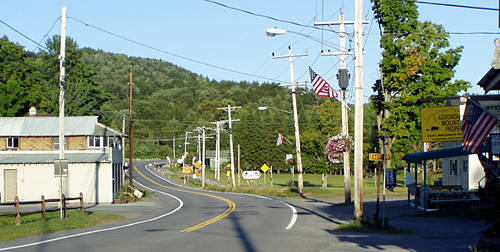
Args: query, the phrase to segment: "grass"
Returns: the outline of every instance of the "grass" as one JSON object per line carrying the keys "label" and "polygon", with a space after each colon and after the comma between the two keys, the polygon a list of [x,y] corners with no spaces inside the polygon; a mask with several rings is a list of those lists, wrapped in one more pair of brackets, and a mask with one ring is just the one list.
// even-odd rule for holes
{"label": "grass", "polygon": [[[260,194],[264,195],[284,197],[298,197],[297,180],[297,174],[294,175],[294,186],[290,188],[290,181],[291,177],[289,173],[273,174],[272,182],[269,172],[265,177],[266,181],[263,174],[258,181],[248,182],[240,177],[241,184],[236,188],[232,188],[231,184],[229,183],[225,172],[221,172],[221,180],[220,182],[223,186],[206,185],[205,189],[219,191],[225,191]],[[321,174],[304,174],[304,193],[311,193],[313,197],[317,198],[336,197],[344,197],[344,179],[343,175],[327,175],[328,187],[322,187]],[[364,178],[364,197],[376,197],[376,185],[375,178]],[[392,191],[386,190],[386,196],[402,197],[407,196],[407,190],[403,185],[403,177],[399,176],[398,186]],[[179,167],[170,167],[169,169],[177,175],[171,175],[171,179],[179,183],[183,183],[183,179],[180,174],[183,170]],[[201,181],[190,177],[187,184],[188,186],[197,187],[201,187]],[[214,181],[214,172],[206,169],[206,177]],[[351,193],[354,193],[354,180],[351,176]]]}
{"label": "grass", "polygon": [[335,230],[340,231],[360,232],[363,233],[375,233],[398,234],[404,234],[408,235],[414,233],[410,230],[400,229],[392,226],[388,224],[387,218],[383,227],[381,220],[375,220],[375,217],[374,220],[368,219],[363,219],[352,222],[338,226]]}
{"label": "grass", "polygon": [[83,228],[110,222],[124,218],[120,215],[111,213],[86,212],[85,215],[81,215],[79,210],[68,211],[68,218],[60,220],[60,212],[49,212],[45,221],[43,221],[40,214],[30,214],[32,215],[21,216],[21,224],[18,226],[15,225],[15,216],[0,216],[0,241],[6,241],[35,235],[39,235],[56,232],[57,231],[70,229]]}
{"label": "grass", "polygon": [[122,189],[118,198],[117,202],[127,203],[132,202],[143,201],[145,198],[153,196],[152,195],[150,191],[144,190],[136,189],[142,192],[143,194],[141,198],[138,198],[133,195],[133,190],[129,187],[129,183],[127,181],[122,187]]}

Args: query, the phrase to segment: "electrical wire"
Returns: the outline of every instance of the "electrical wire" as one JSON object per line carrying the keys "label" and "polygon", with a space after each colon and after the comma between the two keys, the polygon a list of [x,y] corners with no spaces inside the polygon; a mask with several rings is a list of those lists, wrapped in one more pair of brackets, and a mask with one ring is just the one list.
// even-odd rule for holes
{"label": "electrical wire", "polygon": [[49,34],[53,29],[58,22],[59,21],[61,20],[61,16],[57,17],[56,19],[50,28],[47,32],[42,38],[39,42],[41,45],[42,41],[43,41],[47,38]]}
{"label": "electrical wire", "polygon": [[126,37],[112,32],[96,26],[83,21],[75,17],[69,17],[68,15],[68,19],[72,19],[85,26],[90,27],[97,30],[107,34],[121,39],[140,46],[168,55],[185,60],[217,69],[239,74],[242,75],[248,76],[275,82],[284,82],[281,80],[275,79],[257,75],[244,72],[224,67],[219,66],[184,56],[154,47],[149,45]]}
{"label": "electrical wire", "polygon": [[[234,7],[229,6],[212,0],[203,0],[205,1],[226,8],[246,13],[247,14],[256,16],[269,19],[280,22],[285,23],[291,24],[297,26],[305,27],[320,30],[322,29],[315,26],[312,26],[299,23],[292,21],[277,18],[261,14],[256,13],[246,10]],[[332,30],[327,30],[330,31]],[[334,32],[336,31],[331,31]]]}
{"label": "electrical wire", "polygon": [[2,20],[0,20],[0,23],[4,24],[6,26],[20,35],[25,38],[42,48],[46,49],[47,51],[51,51],[48,48],[35,41],[26,35],[22,33],[8,24]]}
{"label": "electrical wire", "polygon": [[[16,61],[43,74],[51,79],[56,79],[57,81],[57,75],[53,73],[50,73],[29,64],[20,59],[14,55],[13,55],[1,47],[0,46],[0,50],[1,50]],[[73,98],[77,100],[83,105],[102,116],[105,116],[111,119],[116,119],[114,120],[120,121],[123,119],[106,113],[99,110],[89,105],[83,101],[78,97],[72,94],[66,90],[65,93]],[[7,59],[7,63],[12,65],[27,75],[29,75],[38,80],[46,84],[48,84],[55,88],[59,89],[59,86],[30,73],[25,71],[24,69],[20,68]]]}
{"label": "electrical wire", "polygon": [[432,2],[416,0],[403,0],[401,1],[412,2],[422,4],[435,5],[448,7],[452,7],[465,8],[481,10],[498,11],[500,10],[500,9],[495,8],[483,7],[476,6],[462,5],[453,4],[443,3]]}

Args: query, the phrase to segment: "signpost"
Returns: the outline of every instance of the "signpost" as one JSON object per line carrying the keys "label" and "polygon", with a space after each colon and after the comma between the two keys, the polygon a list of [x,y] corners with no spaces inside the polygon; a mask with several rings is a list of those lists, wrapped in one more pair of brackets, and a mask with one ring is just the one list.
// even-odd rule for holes
{"label": "signpost", "polygon": [[55,160],[54,161],[54,173],[55,175],[60,177],[60,202],[61,216],[61,220],[63,217],[63,213],[62,215],[63,209],[63,180],[62,178],[65,174],[67,177],[68,173],[68,160],[64,159],[57,159]]}
{"label": "signpost", "polygon": [[266,177],[266,174],[269,169],[269,167],[265,164],[260,168],[264,173],[264,185],[266,185],[266,179],[267,181]]}

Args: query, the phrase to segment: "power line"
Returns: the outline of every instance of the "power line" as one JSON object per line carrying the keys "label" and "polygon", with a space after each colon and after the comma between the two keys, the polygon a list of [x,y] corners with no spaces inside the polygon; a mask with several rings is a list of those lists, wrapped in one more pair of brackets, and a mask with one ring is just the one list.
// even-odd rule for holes
{"label": "power line", "polygon": [[25,38],[42,48],[46,49],[47,51],[51,51],[48,48],[35,41],[26,35],[22,33],[5,22],[1,20],[0,19],[0,23],[4,24],[6,26],[20,35]]}
{"label": "power line", "polygon": [[[298,26],[316,29],[316,30],[320,30],[322,29],[314,26],[312,26],[303,24],[292,21],[277,18],[266,15],[256,13],[246,10],[230,6],[211,0],[205,0],[203,1],[209,2],[222,7],[246,13],[247,14],[265,18],[280,22],[286,23]],[[333,32],[338,33],[338,32],[331,30],[327,30]]]}
{"label": "power line", "polygon": [[[0,50],[1,50],[16,61],[39,72],[43,74],[51,79],[56,79],[57,75],[56,74],[47,72],[32,65],[25,62],[14,55],[13,55],[1,47],[0,46]],[[93,111],[103,116],[107,116],[108,118],[118,120],[116,121],[120,121],[123,119],[106,113],[99,110],[91,106],[83,101],[78,97],[72,94],[67,90],[66,89],[66,93],[79,102],[80,102],[80,104],[84,105]],[[55,84],[43,79],[36,76],[31,73],[25,71],[24,69],[20,68],[7,59],[6,63],[13,65],[15,68],[24,73],[31,76],[39,81],[50,85],[58,89],[60,87]]]}
{"label": "power line", "polygon": [[482,7],[465,5],[461,5],[444,3],[431,2],[416,0],[402,0],[402,1],[418,3],[423,4],[435,5],[442,6],[451,7],[466,8],[473,9],[482,10],[499,11],[500,9],[486,7]]}
{"label": "power line", "polygon": [[[500,33],[500,32],[493,32],[479,31],[476,31],[472,32],[449,32],[435,33],[437,34],[448,35],[446,34],[453,35],[499,35]],[[382,33],[385,34],[398,34],[401,32],[394,32],[386,31]],[[425,35],[425,33],[409,33],[407,34],[420,35]],[[378,33],[371,33],[371,32],[367,34],[380,34]]]}
{"label": "power line", "polygon": [[61,18],[60,16],[56,18],[56,19],[45,35],[43,36],[39,43],[40,43],[46,39],[51,31],[52,31],[55,26]]}
{"label": "power line", "polygon": [[77,18],[73,17],[68,17],[68,19],[72,19],[84,25],[100,31],[107,34],[121,39],[143,47],[149,48],[150,49],[161,53],[179,58],[192,62],[203,65],[222,70],[230,72],[239,74],[267,80],[275,82],[283,82],[283,81],[253,74],[248,73],[219,66],[184,56],[154,47],[146,44],[126,37],[112,32],[96,26],[85,22]]}

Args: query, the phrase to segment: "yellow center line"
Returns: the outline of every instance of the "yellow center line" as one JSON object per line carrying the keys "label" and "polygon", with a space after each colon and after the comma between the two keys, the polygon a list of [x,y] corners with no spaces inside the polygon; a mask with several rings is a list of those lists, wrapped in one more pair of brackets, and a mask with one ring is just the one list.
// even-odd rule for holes
{"label": "yellow center line", "polygon": [[201,223],[191,227],[182,230],[179,232],[189,232],[197,230],[216,222],[226,217],[230,214],[236,210],[236,204],[232,201],[226,198],[225,198],[218,196],[205,193],[181,189],[163,185],[152,179],[148,177],[135,167],[133,168],[143,177],[149,181],[161,187],[177,191],[190,193],[214,198],[224,201],[229,205],[229,209],[228,209],[223,213],[213,218]]}

